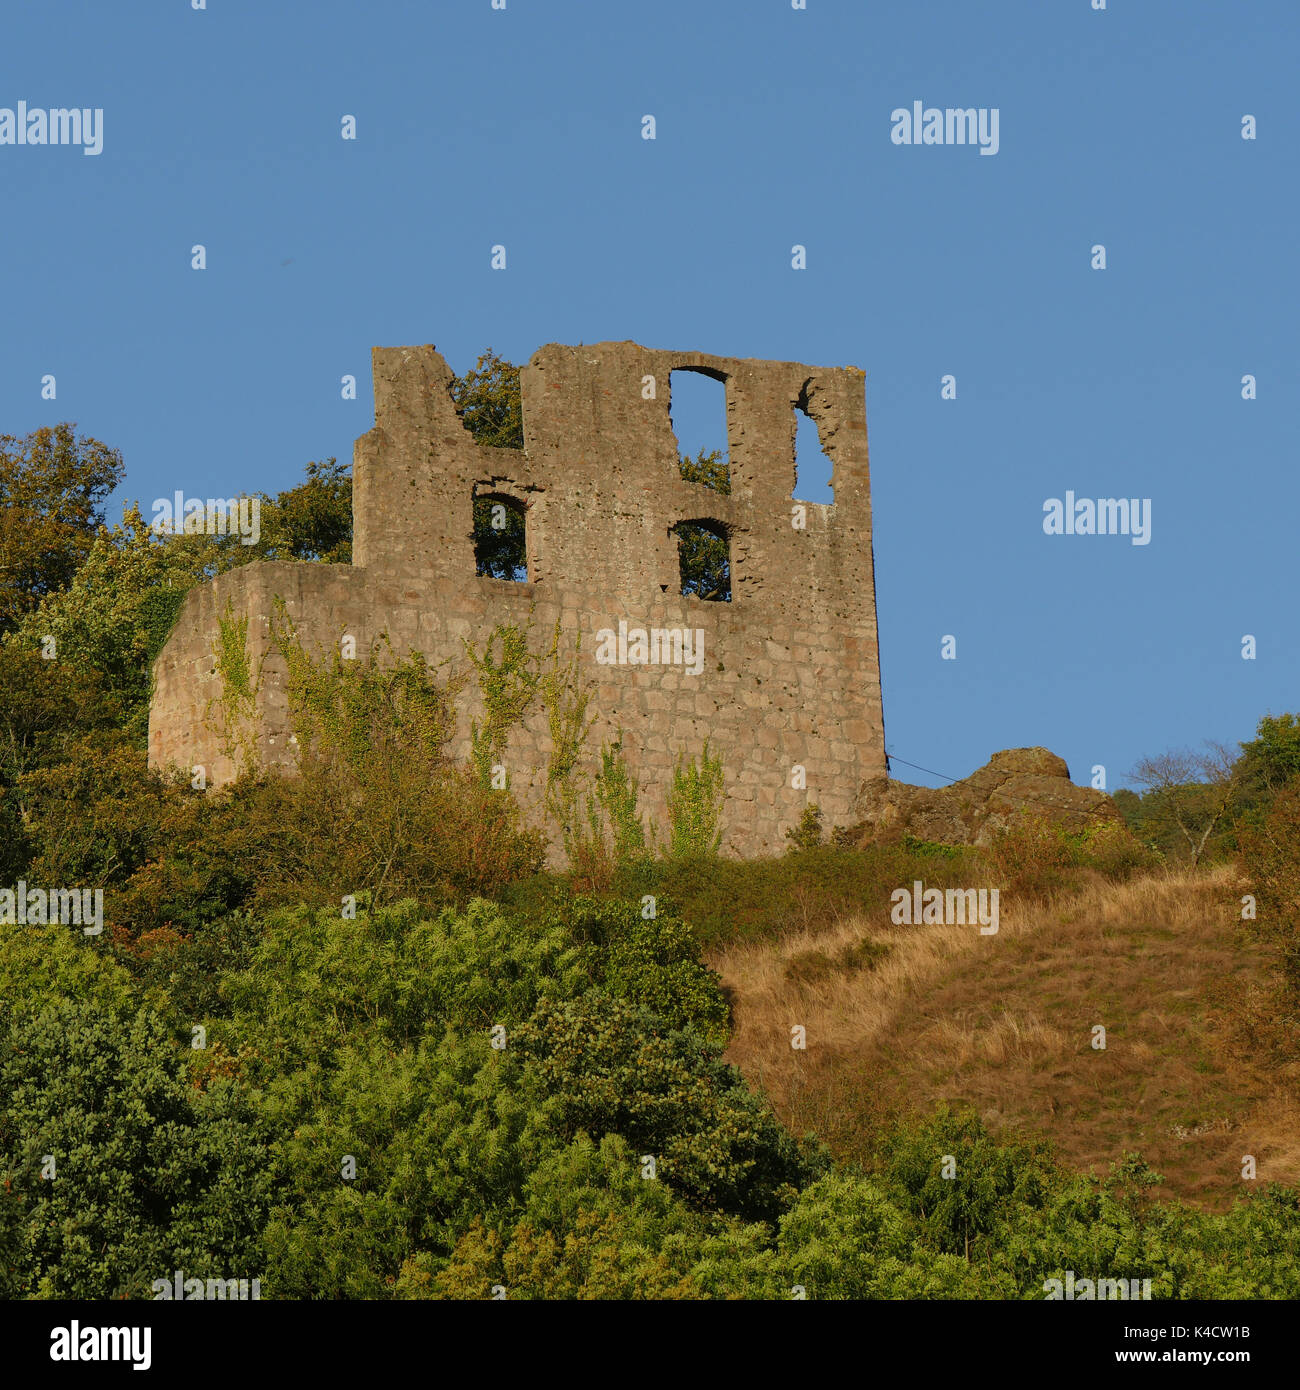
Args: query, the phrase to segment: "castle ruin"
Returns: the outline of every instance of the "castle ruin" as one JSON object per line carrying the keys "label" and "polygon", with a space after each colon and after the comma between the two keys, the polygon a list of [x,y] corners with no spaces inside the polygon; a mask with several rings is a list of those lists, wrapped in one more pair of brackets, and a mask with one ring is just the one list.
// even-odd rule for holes
{"label": "castle ruin", "polygon": [[[280,599],[305,645],[329,653],[350,635],[360,656],[387,640],[398,654],[419,649],[432,664],[466,665],[465,640],[480,646],[498,622],[549,635],[557,623],[570,652],[579,637],[581,669],[593,692],[588,758],[619,737],[649,818],[666,825],[666,796],[677,760],[698,755],[707,739],[724,763],[723,849],[743,856],[781,850],[808,803],[819,805],[829,825],[852,819],[865,785],[885,776],[863,372],[648,349],[624,342],[540,348],[521,372],[523,450],[479,446],[464,425],[451,396],[452,372],[433,346],[374,349],[375,426],[354,447],[352,565],[255,561],[193,588],[155,665],[148,743],[152,766],[205,767],[209,786],[230,782],[237,770],[210,715],[222,692],[216,653],[221,615],[248,618],[248,655],[259,673],[255,756],[264,767],[293,767],[284,667],[270,626]],[[725,384],[730,494],[682,478],[670,415],[670,372],[697,371]],[[527,578],[517,582],[476,572],[474,499],[489,498],[523,514]],[[701,523],[726,541],[730,570],[730,601],[708,601],[682,591],[678,525]],[[549,747],[546,713],[535,708],[511,739],[510,783],[531,816],[539,810]],[[832,465],[833,506],[795,501],[795,437],[799,410],[811,417]],[[680,634],[703,635],[702,653],[681,648]],[[648,646],[637,645],[641,634],[673,634]],[[453,750],[468,755],[468,727]]]}

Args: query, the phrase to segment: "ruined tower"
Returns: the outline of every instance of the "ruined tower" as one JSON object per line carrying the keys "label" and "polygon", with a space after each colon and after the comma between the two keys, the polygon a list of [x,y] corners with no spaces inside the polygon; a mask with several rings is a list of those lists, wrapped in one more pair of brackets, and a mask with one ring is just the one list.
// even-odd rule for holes
{"label": "ruined tower", "polygon": [[[548,638],[558,620],[569,649],[580,634],[582,671],[593,687],[590,757],[622,730],[624,754],[641,787],[642,807],[661,826],[674,764],[709,744],[724,760],[726,795],[722,821],[724,850],[746,854],[779,850],[807,804],[817,802],[829,824],[848,820],[864,782],[885,775],[863,372],[655,350],[622,343],[542,347],[521,372],[524,449],[480,447],[463,425],[450,394],[451,370],[433,346],[374,349],[375,425],[355,446],[353,565],[258,561],[193,589],[156,664],[149,737],[152,765],[205,766],[210,786],[223,784],[235,771],[211,718],[220,689],[216,655],[219,616],[248,617],[248,652],[258,672],[256,755],[265,766],[292,766],[283,666],[269,628],[279,598],[306,645],[332,651],[349,634],[363,655],[385,635],[398,653],[419,649],[432,661],[465,665],[464,638],[480,646],[496,622],[512,622]],[[725,384],[731,490],[729,496],[682,478],[670,416],[670,372],[697,371]],[[523,511],[528,575],[521,583],[477,574],[472,511],[477,496]],[[724,538],[730,555],[730,601],[708,601],[681,592],[677,525],[702,522]],[[511,740],[511,783],[526,808],[537,813],[549,744],[545,713],[535,709]],[[833,504],[795,503],[795,436],[799,410],[812,417],[832,466]],[[695,671],[666,638],[684,632],[704,637]],[[659,635],[648,660],[638,661],[637,632]],[[633,640],[609,647],[622,622]],[[467,727],[455,751],[468,752]]]}

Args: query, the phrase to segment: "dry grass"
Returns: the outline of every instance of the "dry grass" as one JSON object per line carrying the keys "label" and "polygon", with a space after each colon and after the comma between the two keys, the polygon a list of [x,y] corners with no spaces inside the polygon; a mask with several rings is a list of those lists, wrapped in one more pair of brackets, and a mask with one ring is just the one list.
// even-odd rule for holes
{"label": "dry grass", "polygon": [[[975,1107],[992,1130],[1047,1135],[1065,1162],[1100,1173],[1126,1151],[1140,1151],[1179,1195],[1219,1208],[1241,1191],[1241,1155],[1254,1154],[1260,1179],[1300,1182],[1300,1067],[1278,1059],[1297,1056],[1294,1031],[1279,1040],[1264,952],[1238,922],[1238,884],[1227,869],[1210,873],[1150,876],[1118,884],[1097,878],[1049,903],[1003,903],[998,935],[981,937],[975,927],[892,926],[887,917],[846,921],[832,931],[718,950],[711,959],[731,993],[737,1024],[728,1055],[797,1131],[814,1130],[843,1158],[867,1158],[880,1127],[898,1114],[927,1113],[941,1100]],[[791,1026],[806,1028],[807,1051],[791,1049]],[[889,945],[888,953],[854,950],[864,939]],[[1092,1029],[1106,1027],[1106,1049],[1094,1050]]]}

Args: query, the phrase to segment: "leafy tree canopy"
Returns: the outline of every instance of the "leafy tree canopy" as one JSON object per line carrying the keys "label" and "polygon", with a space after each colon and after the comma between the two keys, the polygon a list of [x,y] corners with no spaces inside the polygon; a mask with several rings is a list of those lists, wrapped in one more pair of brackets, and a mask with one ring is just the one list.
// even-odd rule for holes
{"label": "leafy tree canopy", "polygon": [[66,587],[89,552],[104,518],[103,505],[125,472],[120,453],[97,440],[75,434],[75,424],[67,423],[42,428],[22,437],[0,435],[0,636],[12,631],[45,597]]}

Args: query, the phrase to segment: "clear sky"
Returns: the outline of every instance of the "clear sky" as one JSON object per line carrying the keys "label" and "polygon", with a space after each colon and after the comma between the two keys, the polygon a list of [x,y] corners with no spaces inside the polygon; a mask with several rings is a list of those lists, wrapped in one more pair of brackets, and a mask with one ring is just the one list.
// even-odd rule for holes
{"label": "clear sky", "polygon": [[[963,777],[1000,747],[1043,744],[1065,756],[1077,782],[1103,763],[1112,789],[1140,755],[1206,739],[1248,739],[1262,713],[1300,709],[1297,247],[1300,3],[1288,0],[1027,0],[806,0],[535,0],[295,0],[50,1],[7,9],[0,55],[0,106],[103,108],[103,151],[0,144],[0,434],[65,420],[124,451],[127,499],[284,489],[313,457],[345,457],[372,420],[369,347],[434,342],[459,372],[487,345],[521,363],[542,343],[633,339],[647,345],[865,369],[887,747],[900,758]],[[1043,534],[1043,502],[1075,496],[1151,498],[1151,539]],[[998,110],[999,148],[893,143],[891,113],[917,103]],[[702,413],[681,420],[685,444],[709,443]],[[357,400],[339,398],[346,373],[358,377]],[[492,245],[506,246],[507,269],[490,268]],[[206,247],[207,269],[190,269],[193,245]],[[806,246],[807,269],[791,269],[793,245]]]}

